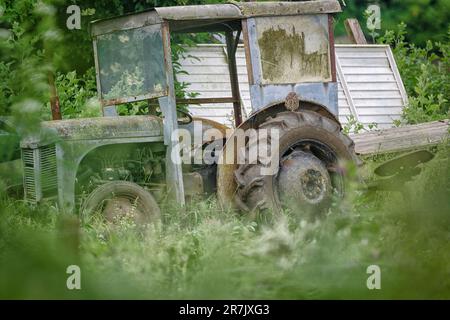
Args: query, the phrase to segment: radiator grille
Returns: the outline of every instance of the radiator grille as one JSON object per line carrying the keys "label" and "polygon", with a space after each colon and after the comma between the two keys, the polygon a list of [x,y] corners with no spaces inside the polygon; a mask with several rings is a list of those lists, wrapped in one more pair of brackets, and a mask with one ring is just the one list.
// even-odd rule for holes
{"label": "radiator grille", "polygon": [[35,149],[22,149],[22,156],[24,171],[24,188],[26,200],[34,202],[40,201],[44,196],[49,195],[56,189],[57,185],[56,151],[55,149],[55,145],[51,145]]}
{"label": "radiator grille", "polygon": [[36,200],[36,189],[35,185],[34,166],[34,151],[38,149],[22,149],[22,158],[24,170],[24,184],[25,198],[28,200]]}

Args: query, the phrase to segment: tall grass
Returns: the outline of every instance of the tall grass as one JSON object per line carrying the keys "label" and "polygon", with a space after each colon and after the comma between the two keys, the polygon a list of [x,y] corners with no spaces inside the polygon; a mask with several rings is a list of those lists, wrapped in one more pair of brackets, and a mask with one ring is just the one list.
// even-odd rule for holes
{"label": "tall grass", "polygon": [[[362,298],[450,298],[450,196],[448,148],[442,147],[435,157],[413,181],[402,187],[407,189],[408,199],[396,192],[381,192],[371,195],[355,190],[349,192],[350,198],[336,205],[324,219],[313,223],[284,217],[271,225],[259,225],[234,213],[222,211],[214,198],[191,203],[184,209],[168,204],[163,209],[164,214],[163,223],[138,232],[132,224],[126,223],[113,227],[96,218],[78,227],[77,218],[63,216],[50,204],[32,208],[18,201],[3,198],[0,213],[0,298],[149,298],[160,299],[191,298],[263,299]],[[66,285],[66,267],[73,264],[81,266],[81,290],[67,290]],[[381,290],[367,290],[367,267],[374,264],[381,267]]]}

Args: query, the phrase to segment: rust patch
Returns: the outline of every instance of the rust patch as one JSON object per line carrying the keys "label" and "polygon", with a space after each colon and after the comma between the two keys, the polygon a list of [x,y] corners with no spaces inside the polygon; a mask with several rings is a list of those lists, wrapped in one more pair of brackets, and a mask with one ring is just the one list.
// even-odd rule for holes
{"label": "rust patch", "polygon": [[285,101],[285,105],[286,109],[290,111],[294,111],[298,110],[299,106],[299,98],[295,92],[291,92],[286,96]]}

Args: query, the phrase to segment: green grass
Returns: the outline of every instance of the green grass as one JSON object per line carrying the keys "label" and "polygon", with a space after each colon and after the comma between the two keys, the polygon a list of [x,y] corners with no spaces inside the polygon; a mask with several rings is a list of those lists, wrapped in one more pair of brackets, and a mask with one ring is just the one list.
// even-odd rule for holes
{"label": "green grass", "polygon": [[[392,298],[450,298],[450,193],[448,149],[442,148],[416,179],[405,186],[411,200],[405,201],[399,192],[377,193],[369,196],[357,190],[351,191],[345,200],[335,205],[326,218],[314,223],[301,222],[289,216],[270,225],[261,225],[229,212],[222,211],[214,198],[189,204],[185,209],[166,205],[162,224],[137,232],[133,225],[126,222],[114,228],[95,218],[78,228],[77,218],[61,216],[56,208],[49,204],[31,208],[20,201],[3,198],[0,209],[0,298],[64,298],[213,299],[293,299],[356,298],[369,299]],[[73,264],[81,266],[81,290],[70,291],[66,287],[66,267]],[[381,267],[381,290],[368,290],[366,268],[373,263]],[[376,165],[376,161],[369,162],[370,167]]]}

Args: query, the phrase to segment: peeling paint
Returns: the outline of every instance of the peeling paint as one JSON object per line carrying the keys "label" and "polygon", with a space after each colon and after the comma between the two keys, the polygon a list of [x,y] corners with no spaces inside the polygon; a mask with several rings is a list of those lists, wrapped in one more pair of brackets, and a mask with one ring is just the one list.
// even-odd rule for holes
{"label": "peeling paint", "polygon": [[90,140],[99,141],[103,139],[116,139],[123,140],[122,144],[129,139],[143,137],[163,137],[163,126],[162,119],[154,116],[127,116],[125,117],[109,117],[89,118],[42,122],[39,134],[25,137],[21,142],[21,148],[36,148],[36,147],[62,140]]}
{"label": "peeling paint", "polygon": [[339,2],[335,0],[316,0],[314,1],[306,1],[284,2],[244,2],[236,3],[239,7],[243,15],[248,16],[256,16],[279,15],[281,16],[292,15],[323,13],[334,13],[341,12],[341,8]]}
{"label": "peeling paint", "polygon": [[299,17],[271,17],[257,18],[256,21],[258,43],[261,59],[262,76],[263,84],[281,84],[307,82],[324,82],[331,81],[330,59],[326,16],[303,16]]}
{"label": "peeling paint", "polygon": [[43,127],[57,131],[58,135],[65,139],[97,139],[117,137],[126,138],[126,137],[147,135],[152,136],[158,136],[162,135],[162,122],[160,118],[152,116],[130,116],[126,117],[118,117],[90,118],[69,120],[46,122],[43,123]]}

